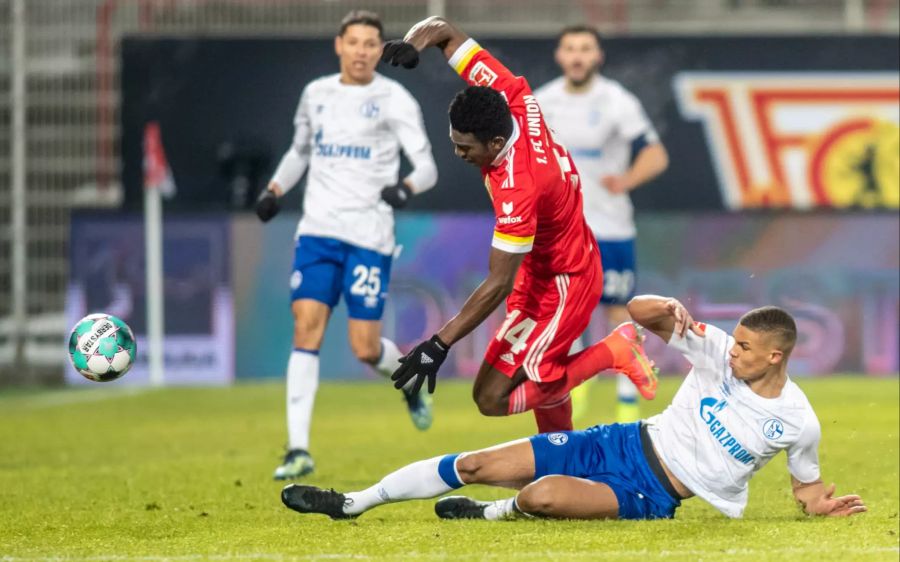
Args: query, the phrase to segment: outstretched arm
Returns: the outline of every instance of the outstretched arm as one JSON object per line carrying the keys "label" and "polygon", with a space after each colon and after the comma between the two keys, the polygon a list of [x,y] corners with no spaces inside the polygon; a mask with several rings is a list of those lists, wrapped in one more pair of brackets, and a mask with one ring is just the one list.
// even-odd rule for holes
{"label": "outstretched arm", "polygon": [[704,333],[695,323],[691,315],[684,306],[677,299],[653,295],[639,295],[630,300],[627,306],[629,314],[633,320],[645,328],[650,330],[668,343],[673,333],[683,337],[689,330],[702,337]]}
{"label": "outstretched arm", "polygon": [[446,357],[451,345],[469,333],[497,308],[512,291],[517,272],[526,254],[506,252],[492,247],[490,258],[488,276],[470,296],[458,314],[451,319],[443,328],[430,339],[421,343],[401,359],[401,365],[391,376],[395,387],[408,389],[411,394],[417,394],[427,379],[429,394],[435,391],[437,372]]}
{"label": "outstretched arm", "polygon": [[819,480],[809,483],[803,483],[792,476],[791,480],[794,497],[808,515],[841,516],[848,516],[868,511],[859,495],[849,495],[838,497],[833,497],[836,487],[834,483],[827,487]]}
{"label": "outstretched arm", "polygon": [[492,247],[490,255],[488,276],[475,290],[466,301],[459,313],[450,320],[438,333],[440,339],[450,345],[461,339],[484,321],[509,295],[512,291],[517,272],[526,254],[506,252]]}
{"label": "outstretched arm", "polygon": [[403,41],[410,44],[419,52],[429,47],[435,46],[441,49],[448,61],[459,47],[468,39],[468,35],[443,18],[436,16],[432,16],[414,25],[406,34]]}
{"label": "outstretched arm", "polygon": [[414,25],[402,40],[387,41],[384,45],[381,60],[394,66],[402,66],[409,69],[414,68],[418,65],[420,52],[427,47],[435,46],[441,49],[449,64],[462,79],[471,86],[489,87],[504,94],[507,100],[513,100],[525,91],[529,92],[527,82],[524,78],[514,74],[473,39],[449,22],[439,17],[431,17]]}

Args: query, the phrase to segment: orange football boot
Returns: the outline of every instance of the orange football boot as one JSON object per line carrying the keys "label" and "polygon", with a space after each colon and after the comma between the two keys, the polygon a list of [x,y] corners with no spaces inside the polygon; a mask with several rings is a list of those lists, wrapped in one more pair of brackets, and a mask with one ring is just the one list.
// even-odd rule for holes
{"label": "orange football boot", "polygon": [[655,396],[658,384],[658,370],[653,361],[648,358],[643,347],[644,336],[642,328],[632,322],[627,322],[618,326],[603,340],[610,350],[613,356],[613,369],[626,375],[637,388],[642,397],[651,401]]}

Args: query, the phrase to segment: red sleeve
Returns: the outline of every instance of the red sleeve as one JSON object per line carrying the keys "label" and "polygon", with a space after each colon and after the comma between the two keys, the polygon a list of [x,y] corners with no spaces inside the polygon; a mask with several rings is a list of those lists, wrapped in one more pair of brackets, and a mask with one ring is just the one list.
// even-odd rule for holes
{"label": "red sleeve", "polygon": [[[514,152],[508,155],[508,159],[502,173],[490,175],[490,183],[496,220],[492,246],[500,250],[511,253],[529,253],[532,249],[537,227],[537,208],[536,199],[537,191],[531,177],[523,167],[520,171],[515,169],[517,164],[525,165],[524,158],[517,158]],[[492,184],[498,181],[498,185]]]}
{"label": "red sleeve", "polygon": [[450,65],[469,85],[489,87],[504,94],[508,103],[528,89],[527,81],[522,77],[515,75],[474,40],[469,37],[455,52],[448,61]]}

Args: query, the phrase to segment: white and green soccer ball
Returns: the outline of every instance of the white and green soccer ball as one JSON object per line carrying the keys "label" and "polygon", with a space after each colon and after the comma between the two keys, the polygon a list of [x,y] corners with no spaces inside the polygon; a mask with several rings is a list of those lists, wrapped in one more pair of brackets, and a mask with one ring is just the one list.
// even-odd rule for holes
{"label": "white and green soccer ball", "polygon": [[69,352],[74,368],[87,379],[97,382],[106,382],[118,379],[130,369],[136,356],[136,342],[130,327],[122,320],[112,315],[97,313],[88,315],[76,324],[69,337]]}

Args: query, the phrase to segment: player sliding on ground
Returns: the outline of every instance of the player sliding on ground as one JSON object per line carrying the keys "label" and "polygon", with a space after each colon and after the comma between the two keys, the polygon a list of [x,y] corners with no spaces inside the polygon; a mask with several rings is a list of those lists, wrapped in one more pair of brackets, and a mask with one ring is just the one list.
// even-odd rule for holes
{"label": "player sliding on ground", "polygon": [[671,518],[683,499],[697,495],[730,517],[740,517],[746,505],[749,479],[781,450],[786,450],[794,497],[808,514],[842,516],[867,511],[863,501],[856,495],[834,497],[834,485],[826,487],[821,481],[818,461],[819,423],[803,391],[787,376],[787,362],[797,338],[795,321],[787,312],[772,306],[746,312],[731,336],[714,326],[696,323],[678,300],[654,296],[639,296],[628,303],[630,316],[683,354],[693,366],[670,405],[661,414],[637,423],[594,426],[586,430],[542,434],[475,452],[440,456],[403,467],[366,490],[344,494],[308,486],[287,486],[281,493],[286,506],[302,513],[322,513],[336,519],[354,517],[382,503],[435,497],[467,484],[484,484],[521,489],[516,497],[485,503],[461,496],[443,498],[434,505],[437,515],[447,519],[506,519],[524,515],[582,519],[638,519]]}
{"label": "player sliding on ground", "polygon": [[393,377],[398,388],[415,379],[414,392],[427,380],[429,393],[434,391],[437,372],[452,345],[475,329],[506,299],[506,319],[490,343],[474,383],[473,397],[483,415],[501,416],[534,410],[539,432],[572,429],[570,390],[606,368],[625,373],[647,399],[655,396],[656,374],[643,353],[641,337],[632,323],[620,325],[611,335],[576,355],[567,356],[573,341],[585,330],[602,293],[602,266],[594,237],[584,218],[580,181],[569,154],[554,139],[526,80],[513,74],[471,38],[441,18],[433,17],[416,24],[402,41],[386,42],[381,60],[411,69],[418,64],[420,50],[438,45],[454,69],[471,86],[458,93],[450,105],[450,137],[458,157],[480,168],[496,215],[488,275],[455,316],[429,340],[421,343],[405,357]]}

